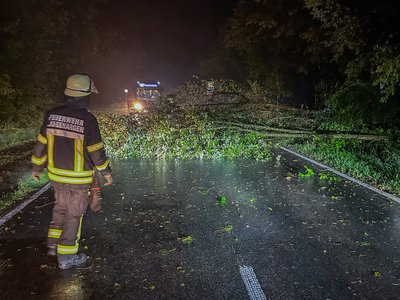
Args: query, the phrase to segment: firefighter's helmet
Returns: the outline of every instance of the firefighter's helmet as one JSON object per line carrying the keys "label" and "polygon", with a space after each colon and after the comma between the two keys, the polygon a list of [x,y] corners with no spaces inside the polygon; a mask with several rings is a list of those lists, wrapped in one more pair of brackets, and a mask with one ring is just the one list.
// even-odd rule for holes
{"label": "firefighter's helmet", "polygon": [[88,74],[75,74],[68,77],[66,84],[66,88],[64,92],[65,95],[73,97],[80,97],[89,95],[92,93],[98,93],[98,91],[93,81]]}

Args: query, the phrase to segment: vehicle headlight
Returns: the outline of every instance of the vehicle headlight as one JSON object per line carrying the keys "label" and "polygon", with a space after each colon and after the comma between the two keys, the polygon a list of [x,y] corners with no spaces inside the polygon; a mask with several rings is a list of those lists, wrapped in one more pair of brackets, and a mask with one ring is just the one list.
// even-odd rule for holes
{"label": "vehicle headlight", "polygon": [[134,106],[133,106],[135,110],[139,110],[139,111],[143,109],[143,108],[142,104],[137,102],[138,103],[134,103]]}

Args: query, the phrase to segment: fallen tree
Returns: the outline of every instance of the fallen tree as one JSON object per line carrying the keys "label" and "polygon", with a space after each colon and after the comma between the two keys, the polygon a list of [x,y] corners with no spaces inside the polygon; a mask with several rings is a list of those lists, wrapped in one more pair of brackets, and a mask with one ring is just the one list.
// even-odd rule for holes
{"label": "fallen tree", "polygon": [[[256,125],[244,123],[240,123],[219,121],[215,121],[212,123],[223,124],[228,125],[223,127],[219,127],[218,129],[234,129],[244,131],[248,131],[255,132],[261,134],[266,137],[296,138],[307,138],[312,136],[316,136],[324,138],[351,139],[370,141],[375,141],[388,140],[388,137],[383,135],[354,134],[327,133],[314,131],[289,129],[270,127],[271,126]],[[267,131],[273,131],[271,132],[265,132]]]}

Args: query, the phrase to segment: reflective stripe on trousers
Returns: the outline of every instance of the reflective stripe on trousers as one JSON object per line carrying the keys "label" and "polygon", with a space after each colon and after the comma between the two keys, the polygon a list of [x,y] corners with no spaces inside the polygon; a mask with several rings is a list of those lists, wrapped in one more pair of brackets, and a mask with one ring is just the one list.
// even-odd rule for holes
{"label": "reflective stripe on trousers", "polygon": [[86,212],[87,206],[87,189],[69,189],[54,187],[55,197],[56,200],[54,206],[52,220],[49,228],[47,244],[49,246],[53,246],[57,245],[57,254],[76,254],[78,251],[81,232],[83,214]]}

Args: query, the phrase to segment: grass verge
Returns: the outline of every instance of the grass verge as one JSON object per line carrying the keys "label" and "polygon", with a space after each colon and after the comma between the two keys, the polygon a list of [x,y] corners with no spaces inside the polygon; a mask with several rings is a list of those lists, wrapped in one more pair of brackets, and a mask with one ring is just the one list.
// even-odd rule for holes
{"label": "grass verge", "polygon": [[43,173],[41,177],[40,181],[35,181],[32,177],[28,176],[23,178],[19,180],[16,188],[11,192],[5,195],[0,198],[0,213],[8,209],[17,202],[25,198],[33,192],[37,190],[48,182],[48,178],[47,173]]}
{"label": "grass verge", "polygon": [[395,147],[395,144],[387,141],[361,141],[334,139],[314,138],[309,140],[290,140],[282,142],[285,146],[302,154],[310,157],[357,179],[371,184],[383,190],[400,196],[400,150]]}
{"label": "grass verge", "polygon": [[7,131],[0,132],[0,150],[2,150],[24,143],[28,141],[33,141],[35,138],[37,134],[37,129],[23,128],[14,128],[14,129]]}

